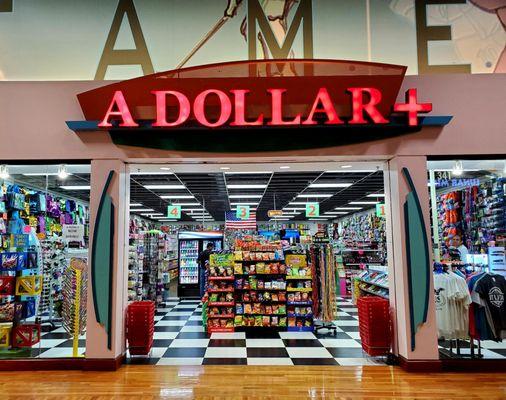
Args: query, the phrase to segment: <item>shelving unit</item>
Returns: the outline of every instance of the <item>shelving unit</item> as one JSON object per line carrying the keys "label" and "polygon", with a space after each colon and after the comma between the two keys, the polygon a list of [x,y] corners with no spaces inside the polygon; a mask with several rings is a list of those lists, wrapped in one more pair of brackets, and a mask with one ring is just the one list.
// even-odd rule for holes
{"label": "shelving unit", "polygon": [[233,256],[232,254],[220,253],[222,254],[211,254],[209,259],[208,280],[208,284],[206,296],[206,306],[202,309],[205,309],[207,314],[207,333],[220,332],[233,332],[234,328],[235,308],[234,293]]}
{"label": "shelving unit", "polygon": [[286,269],[281,248],[277,247],[248,250],[238,250],[234,251],[235,263],[234,267],[235,283],[236,312],[235,323],[236,330],[259,329],[271,329],[284,330],[287,324],[286,309]]}
{"label": "shelving unit", "polygon": [[286,255],[287,270],[287,274],[286,278],[288,283],[287,292],[287,303],[288,331],[313,331],[314,327],[312,303],[313,281],[311,270],[307,263],[306,255],[297,254]]}
{"label": "shelving unit", "polygon": [[[365,270],[354,279],[358,282],[357,288],[362,292],[363,292],[388,299],[389,297],[388,274],[372,270]],[[355,297],[359,297],[363,295],[362,293],[356,293]]]}

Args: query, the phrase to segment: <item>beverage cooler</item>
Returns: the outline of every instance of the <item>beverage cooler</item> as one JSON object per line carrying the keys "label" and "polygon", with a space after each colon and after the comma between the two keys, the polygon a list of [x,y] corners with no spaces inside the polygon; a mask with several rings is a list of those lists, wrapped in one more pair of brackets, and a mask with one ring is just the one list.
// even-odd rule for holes
{"label": "beverage cooler", "polygon": [[178,266],[179,270],[178,293],[178,297],[183,298],[200,296],[199,289],[199,267],[198,258],[201,252],[206,249],[208,243],[211,242],[215,244],[214,251],[221,251],[223,248],[223,232],[180,232],[178,236],[178,245],[179,251]]}

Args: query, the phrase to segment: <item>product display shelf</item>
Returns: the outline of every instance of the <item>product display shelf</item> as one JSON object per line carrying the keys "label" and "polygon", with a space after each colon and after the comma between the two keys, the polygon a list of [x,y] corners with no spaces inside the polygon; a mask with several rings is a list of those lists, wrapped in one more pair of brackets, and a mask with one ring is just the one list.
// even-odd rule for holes
{"label": "product display shelf", "polygon": [[287,269],[287,330],[295,332],[300,331],[313,331],[314,327],[313,312],[313,304],[312,300],[314,287],[313,282],[313,274],[310,267],[307,262],[306,254],[292,254],[286,255]]}
{"label": "product display shelf", "polygon": [[216,253],[210,255],[209,261],[207,291],[207,305],[205,309],[207,314],[207,330],[208,334],[222,332],[234,332],[235,306],[234,291],[235,293],[234,282],[235,278],[233,274],[233,255],[230,253]]}
{"label": "product display shelf", "polygon": [[[388,274],[372,270],[366,270],[361,273],[355,278],[358,282],[358,289],[368,294],[372,294],[384,298],[388,298],[389,289],[388,280]],[[356,295],[360,297],[360,292]]]}
{"label": "product display shelf", "polygon": [[367,288],[361,287],[360,288],[361,290],[367,293],[377,296],[387,299],[389,299],[389,296],[383,293],[377,292],[373,290]]}
{"label": "product display shelf", "polygon": [[[236,295],[236,308],[235,327],[237,331],[256,330],[285,330],[287,325],[286,310],[286,267],[278,249],[267,251],[234,251],[235,261],[234,272],[236,279],[235,285]],[[246,254],[252,254],[259,255],[258,260],[244,259]],[[266,283],[280,287],[265,287]],[[262,282],[262,287],[258,287],[258,282]],[[257,298],[251,300],[250,295]],[[268,300],[264,299],[268,295]]]}

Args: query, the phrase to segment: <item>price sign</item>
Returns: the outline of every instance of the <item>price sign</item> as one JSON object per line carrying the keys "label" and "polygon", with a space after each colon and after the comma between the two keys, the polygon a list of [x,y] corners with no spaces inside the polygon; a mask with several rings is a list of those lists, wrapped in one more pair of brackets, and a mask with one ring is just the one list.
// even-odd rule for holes
{"label": "price sign", "polygon": [[283,211],[281,210],[268,210],[268,217],[273,218],[271,217],[278,216],[283,216]]}
{"label": "price sign", "polygon": [[315,217],[319,217],[319,203],[306,203],[306,217],[310,217],[308,218]]}
{"label": "price sign", "polygon": [[180,219],[181,217],[181,206],[179,205],[169,205],[167,208],[167,217],[173,219]]}
{"label": "price sign", "polygon": [[381,204],[376,204],[376,216],[379,217],[384,218],[386,215],[385,208],[385,204],[383,203],[379,203]]}
{"label": "price sign", "polygon": [[236,211],[236,217],[239,219],[249,219],[250,215],[250,207],[246,205],[238,205]]}

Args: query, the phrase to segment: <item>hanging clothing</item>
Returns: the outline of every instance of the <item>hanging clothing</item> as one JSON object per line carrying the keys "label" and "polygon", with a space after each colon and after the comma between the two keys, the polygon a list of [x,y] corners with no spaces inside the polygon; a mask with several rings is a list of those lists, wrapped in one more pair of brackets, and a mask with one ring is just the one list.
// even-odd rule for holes
{"label": "hanging clothing", "polygon": [[504,297],[506,292],[506,279],[500,275],[486,273],[475,283],[474,291],[480,295],[481,303],[485,309],[487,319],[495,337],[498,339],[506,338],[506,306],[504,301]]}
{"label": "hanging clothing", "polygon": [[436,316],[438,331],[438,336],[447,339],[459,339],[468,337],[469,325],[469,313],[468,309],[471,302],[471,297],[465,279],[452,272],[447,273],[438,273],[434,274],[434,284],[436,307]]}

